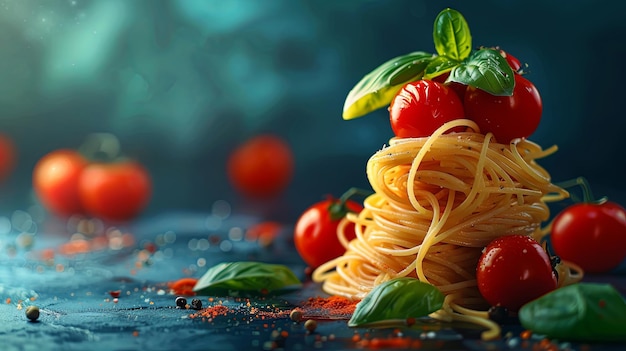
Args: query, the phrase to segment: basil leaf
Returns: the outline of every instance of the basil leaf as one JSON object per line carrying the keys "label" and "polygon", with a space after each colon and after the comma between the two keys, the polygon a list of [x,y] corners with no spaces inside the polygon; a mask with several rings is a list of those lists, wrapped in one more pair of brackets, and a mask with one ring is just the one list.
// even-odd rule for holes
{"label": "basil leaf", "polygon": [[344,104],[343,113],[343,119],[347,120],[357,118],[389,104],[395,95],[402,87],[406,83],[420,79],[427,64],[433,59],[433,55],[425,52],[418,51],[393,58],[379,66],[360,80],[349,93]]}
{"label": "basil leaf", "polygon": [[474,52],[462,63],[451,71],[448,81],[453,81],[481,89],[493,95],[500,96],[512,96],[515,83],[514,72],[505,59],[497,50],[484,48]]}
{"label": "basil leaf", "polygon": [[522,326],[538,334],[543,334],[551,338],[581,341],[621,341],[626,340],[626,302],[621,294],[610,284],[593,283],[579,283],[557,289],[523,306],[519,312],[519,318]]}
{"label": "basil leaf", "polygon": [[199,294],[206,294],[208,295],[230,291],[238,291],[257,292],[266,291],[268,292],[285,288],[300,286],[301,282],[289,268],[283,265],[248,261],[221,263],[214,266],[207,271],[198,281],[192,290]]}
{"label": "basil leaf", "polygon": [[438,56],[429,63],[425,69],[423,79],[431,79],[450,71],[455,67],[459,65],[460,62],[449,58],[445,56]]}
{"label": "basil leaf", "polygon": [[464,17],[458,11],[448,8],[440,12],[436,18],[434,23],[433,36],[436,52],[441,56],[446,56],[458,61],[464,60],[470,55],[472,48],[472,40],[469,26]]}
{"label": "basil leaf", "polygon": [[354,312],[347,326],[355,327],[366,326],[390,320],[393,320],[422,317],[438,310],[443,306],[444,296],[437,288],[430,284],[422,282],[414,278],[404,277],[389,280],[375,287],[357,304]]}

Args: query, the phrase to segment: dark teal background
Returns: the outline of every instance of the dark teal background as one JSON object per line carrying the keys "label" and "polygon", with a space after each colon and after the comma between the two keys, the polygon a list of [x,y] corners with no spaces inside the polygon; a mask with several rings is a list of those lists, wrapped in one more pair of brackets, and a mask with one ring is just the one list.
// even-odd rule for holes
{"label": "dark teal background", "polygon": [[242,204],[227,182],[224,170],[225,159],[234,146],[256,133],[271,132],[285,137],[292,146],[296,157],[296,175],[283,197],[261,206],[270,218],[292,220],[307,206],[329,193],[338,195],[351,186],[368,187],[364,169],[367,159],[392,137],[385,110],[348,122],[340,118],[344,100],[351,87],[365,74],[391,57],[417,50],[434,52],[431,27],[438,12],[449,6],[461,11],[470,25],[474,46],[500,46],[529,65],[527,77],[537,85],[545,104],[541,125],[531,139],[547,147],[557,143],[560,152],[542,161],[557,182],[585,175],[597,193],[626,205],[624,154],[624,68],[626,25],[623,1],[538,1],[314,0],[127,0],[1,0],[0,5],[0,130],[14,138],[20,154],[16,171],[1,190],[0,201],[3,210],[26,209],[35,202],[31,190],[31,172],[36,161],[47,152],[61,147],[77,147],[90,132],[109,132],[118,135],[125,153],[142,161],[154,176],[154,196],[144,216],[172,210],[208,210],[216,200],[226,199],[238,209]]}

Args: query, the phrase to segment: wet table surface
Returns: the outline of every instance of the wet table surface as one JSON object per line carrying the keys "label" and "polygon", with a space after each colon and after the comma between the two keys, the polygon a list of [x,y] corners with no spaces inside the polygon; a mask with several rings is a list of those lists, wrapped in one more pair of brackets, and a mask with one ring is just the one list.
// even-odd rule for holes
{"label": "wet table surface", "polygon": [[[35,233],[10,231],[0,236],[0,350],[273,350],[343,350],[377,348],[392,349],[408,348],[454,350],[512,350],[547,349],[539,337],[521,338],[522,327],[514,323],[503,327],[503,339],[486,342],[479,339],[480,330],[467,326],[453,326],[436,323],[426,330],[422,327],[377,329],[347,328],[347,316],[332,314],[316,314],[317,328],[312,332],[307,331],[303,322],[291,321],[288,312],[312,297],[328,297],[305,274],[305,266],[293,249],[291,226],[281,226],[270,244],[248,236],[249,231],[263,222],[257,218],[237,215],[221,216],[199,213],[171,213],[122,226],[103,228],[101,223],[86,221],[41,223]],[[176,308],[176,296],[167,283],[186,277],[198,278],[216,263],[247,260],[286,264],[303,282],[303,287],[280,295],[251,298],[224,296],[197,296],[205,307],[224,305],[226,313],[209,318],[191,318],[198,311]],[[624,346],[617,344],[585,344],[554,341],[552,349],[595,350],[621,350]],[[626,295],[626,276],[621,268],[615,274],[585,278],[591,281],[610,282]],[[25,309],[32,304],[40,308],[40,317],[33,323],[26,318]],[[77,236],[68,234],[75,231],[84,233]]]}

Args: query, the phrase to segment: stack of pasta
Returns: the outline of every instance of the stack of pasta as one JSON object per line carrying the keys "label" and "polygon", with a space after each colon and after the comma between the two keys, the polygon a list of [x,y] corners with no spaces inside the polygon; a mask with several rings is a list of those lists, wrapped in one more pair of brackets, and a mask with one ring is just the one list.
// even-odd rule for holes
{"label": "stack of pasta", "polygon": [[[446,296],[443,308],[432,316],[444,320],[460,320],[471,321],[487,326],[494,333],[498,333],[497,325],[489,321],[484,310],[488,307],[478,291],[476,279],[476,267],[483,248],[492,240],[503,235],[522,234],[538,238],[543,235],[542,223],[551,216],[546,202],[563,199],[568,193],[552,183],[548,172],[538,164],[537,160],[556,151],[556,147],[545,149],[527,139],[515,139],[509,144],[496,143],[491,133],[482,134],[474,122],[467,119],[459,119],[445,124],[427,138],[395,138],[370,158],[367,164],[367,176],[375,193],[364,200],[364,210],[358,214],[349,214],[340,225],[338,236],[346,248],[345,254],[317,268],[313,274],[313,281],[322,282],[325,292],[361,300],[372,288],[385,281],[402,276],[414,277],[438,287]],[[356,223],[356,238],[349,242],[341,232],[348,222]],[[464,132],[446,133],[460,127],[466,127]]]}

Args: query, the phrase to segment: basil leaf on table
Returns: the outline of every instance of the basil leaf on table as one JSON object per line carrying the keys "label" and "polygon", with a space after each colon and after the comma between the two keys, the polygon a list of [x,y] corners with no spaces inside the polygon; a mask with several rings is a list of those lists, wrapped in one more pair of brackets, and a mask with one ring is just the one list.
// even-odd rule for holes
{"label": "basil leaf on table", "polygon": [[297,287],[301,285],[300,281],[288,267],[278,264],[272,264],[249,261],[221,263],[210,268],[198,281],[192,290],[198,294],[209,294],[222,293],[228,291],[253,292],[258,292],[265,291],[269,292],[286,288]]}
{"label": "basil leaf on table", "polygon": [[577,341],[626,341],[626,302],[621,294],[610,284],[591,283],[578,283],[557,289],[523,306],[519,312],[519,318],[523,327],[537,333],[553,338]]}
{"label": "basil leaf on table", "polygon": [[375,287],[357,304],[354,312],[347,325],[353,327],[370,326],[387,321],[422,317],[438,310],[442,307],[444,299],[444,295],[433,285],[419,281],[418,279],[406,277],[401,277],[390,280]]}

